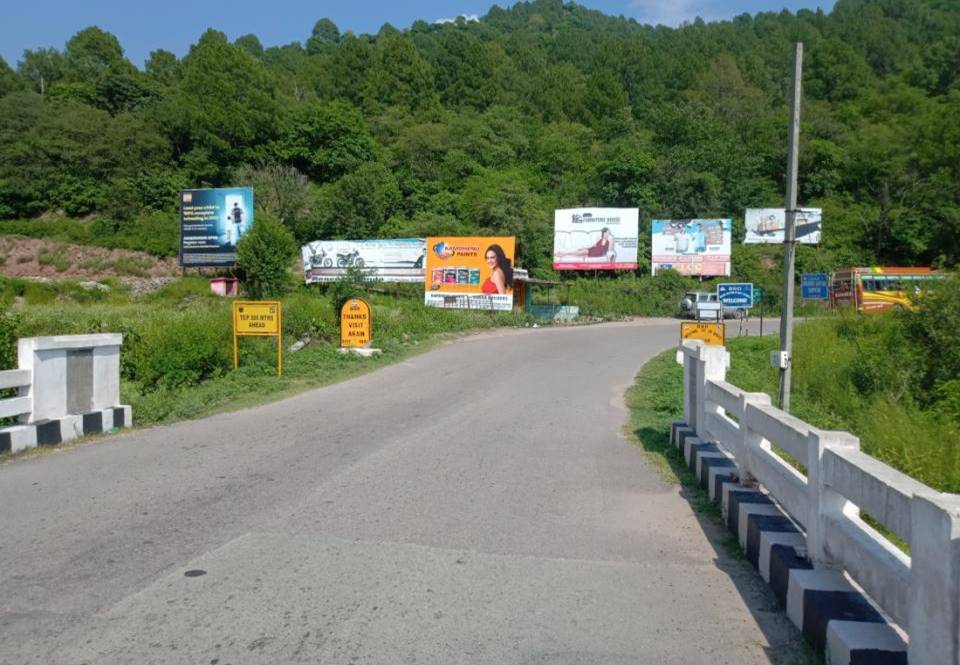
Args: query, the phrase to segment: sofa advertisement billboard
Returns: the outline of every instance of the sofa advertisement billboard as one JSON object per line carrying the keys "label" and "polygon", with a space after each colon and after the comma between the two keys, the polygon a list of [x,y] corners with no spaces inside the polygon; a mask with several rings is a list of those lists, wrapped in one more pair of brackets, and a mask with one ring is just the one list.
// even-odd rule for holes
{"label": "sofa advertisement billboard", "polygon": [[729,276],[731,272],[732,219],[682,219],[680,220],[652,220],[651,269],[653,275],[659,270],[672,269],[682,274],[693,276]]}
{"label": "sofa advertisement billboard", "polygon": [[637,266],[639,211],[635,209],[601,208],[556,209],[555,216],[554,254],[553,266],[555,270],[635,270]]}
{"label": "sofa advertisement billboard", "polygon": [[336,240],[316,241],[306,244],[301,249],[306,284],[331,282],[343,277],[350,268],[362,269],[368,279],[389,282],[423,282],[426,242],[423,238],[352,240]]}
{"label": "sofa advertisement billboard", "polygon": [[425,305],[442,308],[508,311],[513,307],[515,237],[428,237],[426,242],[425,291]]}
{"label": "sofa advertisement billboard", "polygon": [[239,188],[227,188],[182,190],[180,194],[180,266],[185,267],[217,267],[234,265],[237,259],[236,248],[239,241],[252,227],[254,220],[253,188]]}
{"label": "sofa advertisement billboard", "polygon": [[[758,209],[745,209],[745,233],[744,244],[780,244],[784,242],[786,223],[786,213],[784,208],[762,208]],[[821,243],[822,221],[822,208],[802,208],[796,212],[795,220],[796,242],[804,244],[817,244]]]}

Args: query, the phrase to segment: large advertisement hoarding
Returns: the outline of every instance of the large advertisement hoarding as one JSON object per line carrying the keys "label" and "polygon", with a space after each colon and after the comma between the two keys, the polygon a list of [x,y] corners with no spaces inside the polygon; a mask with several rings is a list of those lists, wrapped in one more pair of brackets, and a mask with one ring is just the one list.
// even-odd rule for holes
{"label": "large advertisement hoarding", "polygon": [[387,282],[424,282],[425,239],[410,238],[406,239],[363,240],[350,241],[342,240],[314,241],[301,248],[306,284],[335,281],[345,275],[350,267],[362,268],[367,278]]}
{"label": "large advertisement hoarding", "polygon": [[205,267],[230,266],[236,263],[236,246],[245,233],[252,227],[254,219],[253,188],[221,188],[208,189],[182,190],[180,196],[180,265],[184,267]]}
{"label": "large advertisement hoarding", "polygon": [[[786,214],[784,208],[764,208],[762,209],[746,209],[745,216],[745,232],[744,244],[783,244],[786,225]],[[806,244],[817,244],[821,243],[822,221],[822,208],[802,208],[797,211],[795,219],[796,242]]]}
{"label": "large advertisement hoarding", "polygon": [[684,275],[701,276],[730,276],[731,270],[732,219],[684,219],[682,220],[652,220],[652,274],[656,274],[658,270],[672,269]]}
{"label": "large advertisement hoarding", "polygon": [[557,270],[635,270],[637,266],[639,215],[637,209],[597,208],[579,208],[555,210],[554,258],[553,267]]}
{"label": "large advertisement hoarding", "polygon": [[425,276],[425,305],[444,308],[508,311],[513,307],[515,237],[430,237],[425,240],[427,246]]}

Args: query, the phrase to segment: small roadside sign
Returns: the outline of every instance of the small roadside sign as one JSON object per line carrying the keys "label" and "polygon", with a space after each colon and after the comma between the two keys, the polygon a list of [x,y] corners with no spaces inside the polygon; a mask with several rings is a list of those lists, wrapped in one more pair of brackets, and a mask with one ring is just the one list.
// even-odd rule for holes
{"label": "small roadside sign", "polygon": [[763,298],[764,292],[763,287],[754,287],[753,292],[753,304],[755,305],[760,304]]}
{"label": "small roadside sign", "polygon": [[365,300],[357,298],[353,298],[344,303],[341,309],[341,348],[364,348],[370,345],[372,337],[372,319],[371,308]]}
{"label": "small roadside sign", "polygon": [[280,301],[234,301],[233,308],[234,368],[238,367],[239,361],[238,338],[244,336],[277,336],[277,367],[278,375],[282,375],[282,307]]}
{"label": "small roadside sign", "polygon": [[725,346],[725,323],[681,322],[681,340],[703,340],[707,345]]}
{"label": "small roadside sign", "polygon": [[817,300],[821,301],[829,299],[829,276],[825,273],[805,273],[801,275],[801,296],[803,300]]}
{"label": "small roadside sign", "polygon": [[753,283],[722,283],[717,285],[717,299],[724,307],[751,308],[754,302],[753,287]]}

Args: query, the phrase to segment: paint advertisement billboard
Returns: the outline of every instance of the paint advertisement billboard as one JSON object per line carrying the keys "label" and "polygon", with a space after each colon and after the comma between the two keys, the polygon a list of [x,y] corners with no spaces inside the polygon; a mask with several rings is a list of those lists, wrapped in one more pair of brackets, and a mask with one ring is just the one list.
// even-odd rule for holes
{"label": "paint advertisement billboard", "polygon": [[180,194],[180,266],[185,267],[205,267],[230,266],[236,263],[236,246],[245,233],[252,227],[254,220],[253,189],[248,187],[182,190]]}
{"label": "paint advertisement billboard", "polygon": [[651,269],[653,275],[659,270],[672,269],[684,275],[701,276],[730,276],[731,270],[732,219],[682,219],[680,220],[652,220]]}
{"label": "paint advertisement billboard", "polygon": [[555,215],[554,256],[553,266],[555,270],[635,270],[637,266],[639,211],[635,209],[601,208],[556,209]]}
{"label": "paint advertisement billboard", "polygon": [[431,307],[509,311],[513,305],[515,237],[428,237],[426,241],[427,250],[425,272],[425,304]]}
{"label": "paint advertisement billboard", "polygon": [[369,279],[387,282],[423,282],[426,240],[417,238],[402,239],[356,240],[338,240],[316,241],[304,245],[301,250],[306,284],[331,282],[343,277],[351,267],[363,269]]}
{"label": "paint advertisement billboard", "polygon": [[[764,208],[760,209],[745,209],[745,233],[744,244],[783,244],[786,225],[786,214],[784,208]],[[822,219],[822,208],[802,208],[797,211],[795,219],[796,241],[803,244],[817,244],[821,243]]]}

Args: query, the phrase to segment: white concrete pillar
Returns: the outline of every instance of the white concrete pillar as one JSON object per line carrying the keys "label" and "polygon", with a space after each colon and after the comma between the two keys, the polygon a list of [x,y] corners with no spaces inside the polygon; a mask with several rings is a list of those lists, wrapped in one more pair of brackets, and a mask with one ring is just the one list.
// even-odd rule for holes
{"label": "white concrete pillar", "polygon": [[808,442],[808,459],[806,460],[809,498],[808,523],[804,525],[807,532],[808,557],[820,566],[831,567],[835,565],[828,552],[827,542],[828,536],[827,517],[841,518],[845,516],[858,516],[859,509],[827,485],[823,472],[823,455],[826,448],[854,450],[860,450],[860,440],[850,433],[839,431],[825,431],[811,428],[807,438]]}
{"label": "white concrete pillar", "polygon": [[960,665],[960,495],[936,494],[932,492],[928,495],[914,494],[911,507],[911,578],[909,600],[909,663],[919,665],[933,664]]}
{"label": "white concrete pillar", "polygon": [[739,417],[740,437],[737,443],[738,450],[734,453],[739,474],[740,484],[750,486],[756,485],[755,477],[751,470],[751,456],[764,445],[764,439],[748,428],[743,416],[750,405],[763,406],[770,406],[772,397],[765,393],[741,393],[739,408]]}

